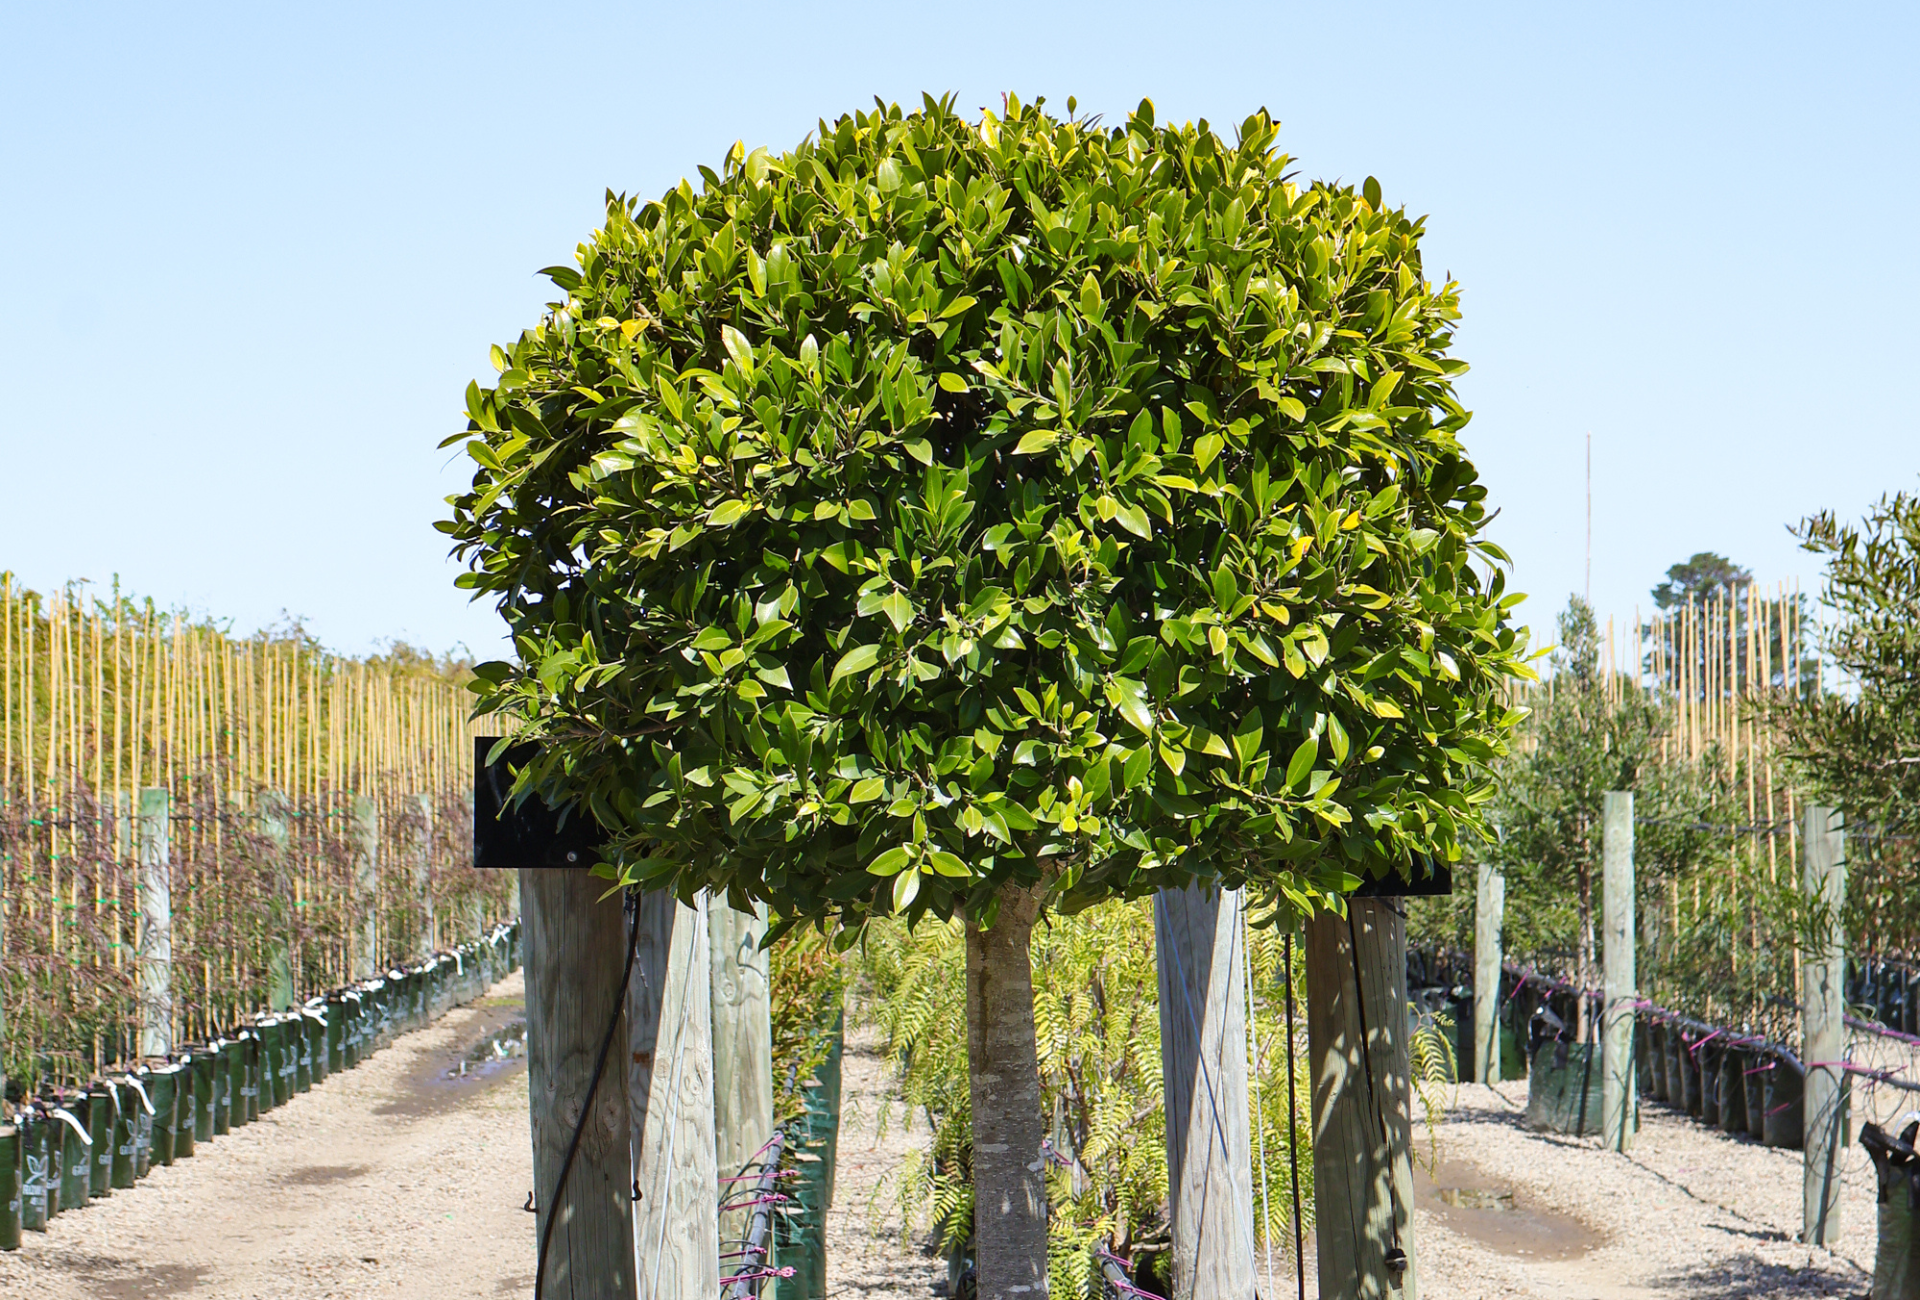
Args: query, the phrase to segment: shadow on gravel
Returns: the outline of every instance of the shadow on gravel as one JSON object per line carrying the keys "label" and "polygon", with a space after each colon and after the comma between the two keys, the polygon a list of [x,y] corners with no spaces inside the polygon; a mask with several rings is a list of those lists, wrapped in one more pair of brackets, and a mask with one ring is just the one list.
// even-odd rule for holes
{"label": "shadow on gravel", "polygon": [[93,1283],[95,1300],[161,1300],[191,1294],[211,1270],[204,1266],[172,1265],[143,1266],[132,1260],[101,1256],[71,1257],[71,1272]]}
{"label": "shadow on gravel", "polygon": [[1798,1268],[1770,1263],[1753,1256],[1738,1256],[1694,1269],[1675,1270],[1652,1279],[1652,1287],[1696,1300],[1809,1300],[1815,1297],[1852,1300],[1867,1297],[1866,1279],[1855,1276],[1844,1276],[1808,1267]]}
{"label": "shadow on gravel", "polygon": [[287,1186],[317,1187],[350,1180],[369,1173],[371,1166],[363,1165],[307,1166],[294,1170],[282,1176],[279,1181]]}

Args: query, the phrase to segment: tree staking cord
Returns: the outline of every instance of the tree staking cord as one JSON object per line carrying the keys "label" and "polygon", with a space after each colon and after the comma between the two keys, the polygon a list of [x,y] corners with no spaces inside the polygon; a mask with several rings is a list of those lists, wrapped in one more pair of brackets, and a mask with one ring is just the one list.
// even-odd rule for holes
{"label": "tree staking cord", "polygon": [[592,1078],[551,1197],[546,1202],[547,1218],[540,1237],[536,1266],[535,1300],[544,1300],[544,1277],[550,1242],[574,1158],[595,1099],[613,1039],[626,1004],[626,995],[637,951],[638,932],[637,895],[629,888],[623,897],[623,912],[627,923],[629,938],[623,972],[617,990],[608,1024],[602,1040]]}
{"label": "tree staking cord", "polygon": [[1389,1271],[1397,1275],[1406,1269],[1408,1261],[1401,1244],[1399,1220],[1401,1211],[1394,1174],[1391,1134],[1379,1104],[1370,1057],[1369,1032],[1364,1004],[1364,994],[1357,945],[1357,933],[1350,902],[1347,911],[1347,925],[1350,941],[1349,950],[1354,979],[1355,999],[1362,1053],[1362,1065],[1366,1075],[1369,1102],[1383,1141],[1386,1163],[1387,1182],[1391,1207],[1391,1246],[1386,1252],[1384,1261]]}

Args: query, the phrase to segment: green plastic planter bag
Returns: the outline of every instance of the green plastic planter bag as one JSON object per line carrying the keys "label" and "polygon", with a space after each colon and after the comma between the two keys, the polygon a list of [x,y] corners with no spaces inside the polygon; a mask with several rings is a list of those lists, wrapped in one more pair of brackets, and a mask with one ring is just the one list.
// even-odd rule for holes
{"label": "green plastic planter bag", "polygon": [[229,1062],[229,1129],[237,1129],[247,1124],[251,1118],[248,1112],[248,1090],[250,1086],[248,1058],[251,1050],[248,1030],[237,1029],[230,1044],[233,1054]]}
{"label": "green plastic planter bag", "polygon": [[92,1143],[91,1150],[90,1197],[101,1198],[111,1195],[117,1108],[117,1097],[111,1086],[97,1079],[88,1090],[88,1128]]}
{"label": "green plastic planter bag", "polygon": [[22,1216],[23,1206],[21,1164],[21,1131],[16,1125],[0,1125],[0,1250],[11,1251],[19,1249],[22,1243]]}
{"label": "green plastic planter bag", "polygon": [[151,1068],[146,1083],[153,1112],[151,1164],[170,1167],[174,1160],[174,1119],[176,1107],[178,1074],[172,1066]]}
{"label": "green plastic planter bag", "polygon": [[264,1037],[258,1028],[249,1028],[244,1036],[246,1043],[245,1056],[245,1108],[248,1122],[256,1122],[268,1104],[265,1082],[267,1051]]}
{"label": "green plastic planter bag", "polygon": [[91,1138],[86,1125],[87,1099],[83,1095],[64,1097],[52,1112],[52,1117],[60,1126],[62,1142],[58,1184],[59,1208],[63,1211],[81,1208],[87,1203],[91,1190]]}
{"label": "green plastic planter bag", "polygon": [[117,1101],[113,1132],[111,1184],[116,1189],[130,1189],[134,1186],[136,1141],[140,1129],[138,1118],[143,1112],[140,1095],[130,1082],[123,1078],[111,1084]]}
{"label": "green plastic planter bag", "polygon": [[325,1054],[328,1073],[336,1073],[346,1069],[345,1046],[348,1001],[340,993],[329,993],[326,998]]}
{"label": "green plastic planter bag", "polygon": [[315,1056],[313,1042],[314,1019],[311,1012],[303,1008],[295,1013],[294,1024],[296,1045],[294,1085],[296,1093],[305,1093],[310,1091],[315,1080]]}
{"label": "green plastic planter bag", "polygon": [[334,1007],[324,1001],[317,1000],[308,1004],[306,1012],[308,1045],[310,1057],[310,1084],[316,1086],[324,1082],[331,1070],[328,1054],[328,1042]]}
{"label": "green plastic planter bag", "polygon": [[364,996],[355,989],[342,995],[343,1023],[342,1043],[343,1063],[344,1068],[356,1068],[360,1058],[360,1035],[364,1017]]}
{"label": "green plastic planter bag", "polygon": [[255,1029],[260,1041],[259,1055],[258,1108],[263,1115],[281,1104],[279,1077],[281,1060],[282,1030],[276,1017],[262,1016],[256,1020]]}
{"label": "green plastic planter bag", "polygon": [[196,1142],[194,1075],[192,1064],[194,1049],[189,1048],[182,1052],[179,1060],[171,1067],[175,1076],[175,1092],[173,1126],[175,1160],[189,1158],[195,1154]]}
{"label": "green plastic planter bag", "polygon": [[224,1136],[230,1132],[232,1123],[231,1112],[234,1062],[238,1052],[238,1044],[231,1039],[219,1039],[213,1046],[212,1070],[214,1082],[212,1121],[214,1136]]}
{"label": "green plastic planter bag", "polygon": [[25,1231],[46,1232],[50,1210],[49,1197],[53,1155],[50,1150],[48,1122],[43,1117],[29,1110],[23,1114],[19,1123],[22,1166],[22,1226]]}
{"label": "green plastic planter bag", "polygon": [[148,1067],[139,1066],[128,1077],[137,1094],[140,1108],[133,1116],[135,1127],[134,1158],[134,1176],[136,1180],[146,1177],[150,1170],[152,1161],[153,1133],[156,1115],[152,1102],[151,1082],[152,1074]]}
{"label": "green plastic planter bag", "polygon": [[194,1050],[192,1061],[194,1114],[194,1138],[196,1145],[211,1141],[214,1136],[214,1124],[217,1096],[217,1070],[219,1059],[217,1043]]}

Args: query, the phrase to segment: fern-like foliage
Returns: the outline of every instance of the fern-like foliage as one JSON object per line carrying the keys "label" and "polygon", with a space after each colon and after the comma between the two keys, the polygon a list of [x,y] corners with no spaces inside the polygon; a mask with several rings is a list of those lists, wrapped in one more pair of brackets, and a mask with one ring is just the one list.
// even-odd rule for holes
{"label": "fern-like foliage", "polygon": [[[1094,1248],[1102,1245],[1124,1256],[1135,1242],[1164,1236],[1167,1178],[1154,930],[1150,900],[1108,903],[1069,916],[1053,916],[1035,932],[1032,950],[1036,1035],[1044,1101],[1053,1118],[1052,1141],[1059,1158],[1050,1172],[1050,1291],[1059,1298],[1100,1295]],[[863,946],[864,1015],[879,1027],[896,1068],[899,1102],[907,1113],[925,1113],[933,1139],[899,1168],[871,1208],[876,1217],[897,1219],[903,1233],[931,1227],[943,1252],[963,1246],[971,1232],[970,1104],[965,1011],[965,940],[958,923],[923,923],[913,930],[892,922],[869,924]],[[1302,952],[1294,955],[1296,1115],[1288,1115],[1283,943],[1275,929],[1250,926],[1247,949],[1255,1007],[1250,1062],[1257,1085],[1249,1101],[1255,1136],[1256,1210],[1266,1239],[1291,1254],[1290,1149],[1297,1149],[1305,1222],[1311,1225],[1312,1153]]]}

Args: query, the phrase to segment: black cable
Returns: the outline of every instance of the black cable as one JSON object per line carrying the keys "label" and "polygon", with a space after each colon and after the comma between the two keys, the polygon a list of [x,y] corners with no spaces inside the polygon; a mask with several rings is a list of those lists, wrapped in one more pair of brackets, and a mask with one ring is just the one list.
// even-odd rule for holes
{"label": "black cable", "polygon": [[1407,1268],[1407,1258],[1401,1244],[1399,1220],[1401,1211],[1393,1169],[1392,1139],[1384,1115],[1379,1106],[1370,1059],[1369,1031],[1364,1006],[1364,996],[1357,950],[1357,934],[1351,903],[1346,911],[1350,942],[1350,957],[1354,976],[1355,1000],[1369,1100],[1382,1136],[1387,1164],[1387,1180],[1392,1213],[1391,1226],[1393,1245],[1386,1253],[1384,1262],[1389,1270],[1397,1274]]}
{"label": "black cable", "polygon": [[628,921],[629,940],[623,972],[608,1025],[601,1045],[592,1079],[551,1198],[546,1202],[547,1216],[541,1235],[537,1254],[535,1300],[544,1300],[544,1269],[548,1254],[551,1236],[579,1142],[588,1121],[616,1029],[625,1007],[626,994],[637,950],[638,931],[636,897],[630,889],[622,903]]}
{"label": "black cable", "polygon": [[1304,1252],[1298,1154],[1294,1032],[1295,1024],[1295,1004],[1293,986],[1293,939],[1290,931],[1284,938],[1286,1001],[1290,1168],[1292,1189],[1292,1216],[1296,1249],[1295,1266],[1300,1300],[1305,1300]]}

